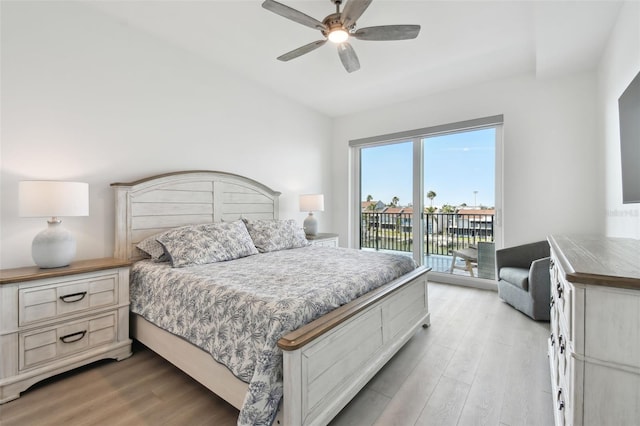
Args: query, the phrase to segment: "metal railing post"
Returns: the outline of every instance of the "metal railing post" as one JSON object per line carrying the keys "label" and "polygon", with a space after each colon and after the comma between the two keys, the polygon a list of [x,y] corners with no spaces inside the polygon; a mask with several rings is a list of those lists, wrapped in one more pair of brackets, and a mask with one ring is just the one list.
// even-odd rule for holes
{"label": "metal railing post", "polygon": [[380,220],[379,215],[380,214],[376,213],[374,215],[375,223],[374,221],[375,227],[375,248],[377,252],[379,249],[378,244],[379,246],[379,234]]}

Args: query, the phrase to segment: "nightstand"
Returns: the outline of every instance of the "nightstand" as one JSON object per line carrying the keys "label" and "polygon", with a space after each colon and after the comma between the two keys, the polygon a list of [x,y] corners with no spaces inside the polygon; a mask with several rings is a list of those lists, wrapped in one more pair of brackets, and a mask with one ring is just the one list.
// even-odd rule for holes
{"label": "nightstand", "polygon": [[73,262],[70,266],[42,270],[38,266],[0,270],[0,404],[20,397],[20,393],[41,380],[86,364],[105,358],[125,359],[131,355],[131,341],[129,337],[129,268],[132,262],[109,258]]}
{"label": "nightstand", "polygon": [[319,233],[315,236],[306,236],[307,240],[314,246],[334,247],[338,247],[339,243],[339,238],[338,234],[328,233]]}

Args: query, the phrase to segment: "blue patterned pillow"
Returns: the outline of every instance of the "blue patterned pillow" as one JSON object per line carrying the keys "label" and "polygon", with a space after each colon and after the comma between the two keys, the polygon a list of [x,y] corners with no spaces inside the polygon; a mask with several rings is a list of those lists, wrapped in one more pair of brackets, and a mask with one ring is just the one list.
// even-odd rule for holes
{"label": "blue patterned pillow", "polygon": [[164,231],[166,232],[158,233],[146,238],[138,243],[136,246],[138,249],[149,255],[151,259],[157,262],[163,262],[169,260],[164,248],[156,239],[168,231]]}
{"label": "blue patterned pillow", "polygon": [[239,220],[232,222],[202,224],[178,228],[167,232],[158,237],[158,241],[163,245],[166,252],[169,256],[173,267],[180,267],[226,261],[257,254],[258,252],[243,222]]}
{"label": "blue patterned pillow", "polygon": [[304,247],[310,244],[307,240],[303,229],[299,227],[295,220],[251,220],[243,219],[255,246],[259,252],[268,252],[294,248]]}

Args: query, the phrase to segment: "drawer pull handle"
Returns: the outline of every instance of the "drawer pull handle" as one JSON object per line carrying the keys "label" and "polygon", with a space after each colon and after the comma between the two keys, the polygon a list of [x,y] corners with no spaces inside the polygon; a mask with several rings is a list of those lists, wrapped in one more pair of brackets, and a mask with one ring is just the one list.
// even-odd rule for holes
{"label": "drawer pull handle", "polygon": [[60,337],[60,340],[64,343],[71,343],[76,342],[80,340],[86,335],[87,331],[88,330],[84,330],[79,332],[74,333],[64,336]]}
{"label": "drawer pull handle", "polygon": [[557,288],[558,297],[559,299],[562,298],[563,288],[561,283],[558,283]]}
{"label": "drawer pull handle", "polygon": [[550,343],[552,347],[556,344],[555,343],[554,333],[551,333],[550,336]]}
{"label": "drawer pull handle", "polygon": [[565,340],[561,334],[559,337],[559,347],[561,355],[565,350]]}
{"label": "drawer pull handle", "polygon": [[[59,297],[60,301],[61,300],[65,303],[72,303],[77,302],[81,300],[86,296],[87,292],[83,291],[84,292],[80,292],[62,296]],[[69,299],[74,299],[72,300],[67,300]]]}
{"label": "drawer pull handle", "polygon": [[558,406],[558,410],[560,411],[564,409],[565,404],[563,399],[561,399],[562,397],[562,389],[559,389],[558,392],[557,396]]}
{"label": "drawer pull handle", "polygon": [[550,304],[550,308],[554,308],[553,307],[555,303],[555,299],[552,297],[551,296]]}

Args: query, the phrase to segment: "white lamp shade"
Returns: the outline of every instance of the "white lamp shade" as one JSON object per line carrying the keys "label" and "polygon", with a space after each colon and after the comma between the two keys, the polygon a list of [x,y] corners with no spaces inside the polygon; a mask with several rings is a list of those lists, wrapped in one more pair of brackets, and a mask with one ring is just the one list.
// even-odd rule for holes
{"label": "white lamp shade", "polygon": [[324,198],[323,194],[306,194],[300,196],[300,211],[312,212],[315,211],[324,211]]}
{"label": "white lamp shade", "polygon": [[79,182],[53,181],[21,181],[19,184],[19,215],[22,217],[54,217],[77,216],[88,216],[89,205],[88,196],[89,198],[88,184]]}

